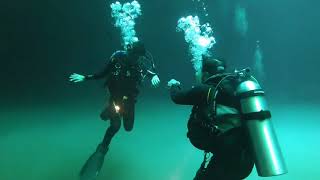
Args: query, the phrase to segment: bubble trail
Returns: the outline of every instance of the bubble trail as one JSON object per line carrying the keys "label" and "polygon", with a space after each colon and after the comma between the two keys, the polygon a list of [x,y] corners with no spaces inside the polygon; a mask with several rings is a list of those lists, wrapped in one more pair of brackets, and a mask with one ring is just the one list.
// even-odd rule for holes
{"label": "bubble trail", "polygon": [[138,1],[132,1],[131,3],[127,2],[122,5],[121,3],[117,1],[117,2],[111,4],[110,6],[112,10],[111,15],[115,20],[115,22],[114,26],[118,28],[120,28],[121,32],[122,44],[123,42],[124,47],[126,47],[126,45],[130,44],[139,40],[137,36],[136,37],[135,25],[135,21],[138,17],[142,15],[141,8],[141,6]]}

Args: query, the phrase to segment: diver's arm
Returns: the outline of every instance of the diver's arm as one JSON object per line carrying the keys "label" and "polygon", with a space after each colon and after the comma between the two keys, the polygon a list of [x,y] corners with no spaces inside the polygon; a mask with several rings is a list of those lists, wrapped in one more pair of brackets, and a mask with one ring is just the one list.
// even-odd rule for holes
{"label": "diver's arm", "polygon": [[157,73],[156,73],[154,68],[151,69],[153,70],[149,70],[144,67],[143,68],[143,69],[145,76],[151,80],[151,83],[153,87],[158,87],[160,84],[160,79]]}
{"label": "diver's arm", "polygon": [[152,61],[152,65],[151,68],[145,67],[147,66],[143,63],[140,64],[140,67],[142,70],[143,75],[150,79],[151,79],[155,76],[158,76],[158,74],[155,67],[154,63]]}
{"label": "diver's arm", "polygon": [[112,56],[110,60],[107,64],[102,71],[99,72],[94,74],[86,75],[85,76],[85,80],[96,80],[101,79],[107,76],[111,70],[112,66],[112,65],[115,60]]}
{"label": "diver's arm", "polygon": [[83,75],[75,73],[71,74],[69,77],[69,81],[76,83],[82,82],[86,80],[99,79],[103,78],[108,73],[107,68],[104,69],[104,70],[98,73],[91,75]]}
{"label": "diver's arm", "polygon": [[145,70],[146,76],[147,77],[151,79],[153,76],[157,75],[157,73],[151,70]]}
{"label": "diver's arm", "polygon": [[107,65],[103,70],[97,73],[88,75],[85,75],[85,80],[95,80],[100,79],[104,77],[108,74],[109,70],[109,66]]}
{"label": "diver's arm", "polygon": [[151,79],[156,76],[158,76],[158,73],[157,73],[155,68],[153,67],[150,69],[148,69],[144,66],[142,66],[142,70],[144,75],[148,78]]}
{"label": "diver's arm", "polygon": [[192,88],[187,90],[183,90],[180,85],[172,85],[170,89],[171,100],[177,104],[188,105],[202,105],[207,104],[211,91],[212,91],[210,86],[202,85],[197,86],[193,87]]}
{"label": "diver's arm", "polygon": [[103,78],[107,76],[111,71],[115,61],[117,61],[117,59],[123,55],[123,52],[121,51],[117,51],[111,56],[109,61],[103,70],[95,74],[86,75],[82,75],[80,74],[74,73],[69,76],[69,81],[74,82],[76,83],[85,81],[86,80],[95,80]]}

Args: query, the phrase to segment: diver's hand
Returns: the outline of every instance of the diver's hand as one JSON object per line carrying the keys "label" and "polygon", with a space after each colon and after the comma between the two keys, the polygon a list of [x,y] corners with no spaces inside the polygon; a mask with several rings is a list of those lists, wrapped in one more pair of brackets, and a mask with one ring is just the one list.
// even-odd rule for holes
{"label": "diver's hand", "polygon": [[151,80],[151,81],[153,87],[158,87],[160,83],[160,79],[159,79],[158,75],[154,75]]}
{"label": "diver's hand", "polygon": [[171,88],[173,86],[178,86],[182,84],[178,81],[174,79],[171,79],[167,84],[168,88]]}
{"label": "diver's hand", "polygon": [[85,76],[75,73],[71,74],[69,77],[69,81],[76,83],[81,82],[85,80]]}

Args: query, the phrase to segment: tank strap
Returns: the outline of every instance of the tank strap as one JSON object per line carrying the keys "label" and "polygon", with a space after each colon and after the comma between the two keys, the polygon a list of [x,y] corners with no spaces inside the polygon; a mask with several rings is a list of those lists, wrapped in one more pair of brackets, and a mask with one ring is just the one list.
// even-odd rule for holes
{"label": "tank strap", "polygon": [[265,93],[264,93],[263,89],[256,89],[254,90],[253,90],[245,92],[238,94],[236,95],[239,97],[241,98],[239,99],[244,99],[249,97],[258,96],[264,96]]}
{"label": "tank strap", "polygon": [[232,75],[228,73],[229,74],[222,74],[222,77],[217,84],[212,92],[213,92],[213,96],[211,100],[212,101],[210,105],[211,106],[210,108],[212,112],[210,115],[212,119],[215,119],[217,115],[217,96],[221,88],[220,86],[223,81],[231,77],[233,77],[233,75]]}
{"label": "tank strap", "polygon": [[255,112],[243,114],[242,117],[245,120],[259,120],[270,119],[271,117],[271,112],[269,111],[265,111],[261,110],[260,112]]}

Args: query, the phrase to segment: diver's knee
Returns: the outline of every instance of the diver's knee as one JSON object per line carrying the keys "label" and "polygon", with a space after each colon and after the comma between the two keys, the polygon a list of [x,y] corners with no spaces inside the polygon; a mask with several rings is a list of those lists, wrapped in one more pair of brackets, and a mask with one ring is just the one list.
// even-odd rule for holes
{"label": "diver's knee", "polygon": [[133,130],[133,125],[129,125],[131,126],[126,126],[124,127],[125,131],[129,132]]}
{"label": "diver's knee", "polygon": [[117,125],[113,125],[112,128],[115,132],[118,132],[120,130],[121,124],[115,124]]}
{"label": "diver's knee", "polygon": [[102,120],[106,121],[115,117],[115,114],[111,111],[109,107],[105,108],[100,114],[100,116],[101,120]]}
{"label": "diver's knee", "polygon": [[124,129],[128,132],[132,131],[134,124],[134,117],[133,113],[131,114],[128,115],[128,113],[124,118]]}
{"label": "diver's knee", "polygon": [[109,119],[109,117],[107,113],[103,112],[100,114],[100,119],[105,121]]}
{"label": "diver's knee", "polygon": [[108,128],[110,132],[114,133],[113,134],[117,133],[120,129],[121,127],[121,123],[120,122],[118,123],[111,123],[110,127]]}

